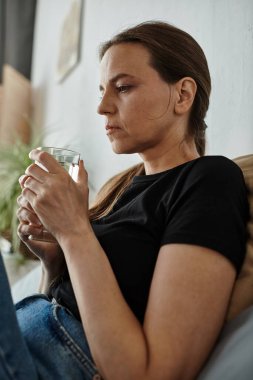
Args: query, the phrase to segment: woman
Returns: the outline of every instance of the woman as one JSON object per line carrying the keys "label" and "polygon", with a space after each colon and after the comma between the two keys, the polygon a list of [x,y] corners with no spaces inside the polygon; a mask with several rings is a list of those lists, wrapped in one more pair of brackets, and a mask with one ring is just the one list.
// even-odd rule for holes
{"label": "woman", "polygon": [[[208,108],[211,85],[207,62],[201,49],[193,38],[181,30],[162,22],[147,22],[124,31],[101,46],[101,101],[97,110],[105,119],[105,130],[115,153],[138,153],[143,162],[115,177],[106,184],[98,196],[96,205],[88,211],[88,193],[87,174],[81,161],[76,184],[50,155],[34,149],[29,156],[49,169],[47,173],[34,163],[30,166],[20,180],[23,191],[18,200],[19,236],[41,260],[43,272],[41,290],[46,296],[36,295],[22,301],[16,306],[19,325],[30,362],[28,371],[39,374],[40,378],[64,379],[95,378],[130,380],[195,379],[207,359],[221,330],[235,279],[243,261],[246,235],[247,203],[245,187],[240,169],[227,158],[216,156],[205,156],[205,115]],[[41,234],[42,225],[54,235],[60,245],[29,240],[29,236]]]}

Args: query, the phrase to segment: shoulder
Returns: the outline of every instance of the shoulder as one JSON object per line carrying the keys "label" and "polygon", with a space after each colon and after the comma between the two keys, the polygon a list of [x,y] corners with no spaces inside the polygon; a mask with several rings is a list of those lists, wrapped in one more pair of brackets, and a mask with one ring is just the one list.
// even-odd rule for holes
{"label": "shoulder", "polygon": [[219,196],[229,194],[229,196],[239,196],[241,199],[246,198],[246,187],[244,177],[241,169],[235,162],[228,158],[223,156],[203,156],[180,165],[169,171],[165,175],[161,177],[161,185],[166,195],[171,201],[171,192],[173,192],[173,200],[180,196],[189,195],[189,192],[197,197],[201,194],[206,195]]}
{"label": "shoulder", "polygon": [[239,166],[230,159],[223,156],[204,156],[195,160],[188,162],[181,171],[176,182],[176,189],[179,194],[189,196],[189,194],[195,195],[195,197],[199,199],[204,198],[226,200],[226,204],[229,197],[232,203],[237,200],[241,203],[247,203],[247,193],[246,186],[243,174]]}
{"label": "shoulder", "polygon": [[233,183],[240,185],[244,187],[244,180],[242,172],[239,166],[229,158],[222,156],[204,156],[193,161],[189,163],[190,167],[191,167],[188,173],[190,177],[201,179],[215,183],[223,183],[228,185]]}
{"label": "shoulder", "polygon": [[239,167],[235,162],[228,158],[224,156],[213,156],[209,155],[211,156],[204,156],[199,158],[195,160],[194,159],[195,163],[194,167],[199,170],[208,169],[211,173],[214,171],[220,173],[220,172],[225,173],[223,172],[232,173],[236,173],[240,175],[241,171]]}

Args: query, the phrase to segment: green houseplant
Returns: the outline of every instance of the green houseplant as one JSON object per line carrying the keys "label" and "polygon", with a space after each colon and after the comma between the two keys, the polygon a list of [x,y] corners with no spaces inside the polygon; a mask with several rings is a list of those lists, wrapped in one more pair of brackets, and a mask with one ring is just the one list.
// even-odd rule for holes
{"label": "green houseplant", "polygon": [[1,235],[11,242],[13,252],[23,253],[26,257],[24,250],[17,235],[17,231],[18,221],[16,216],[16,212],[18,207],[17,202],[17,198],[21,192],[21,189],[18,180],[21,175],[25,173],[25,169],[32,163],[28,156],[29,152],[36,146],[34,141],[27,144],[18,139],[17,138],[15,143],[10,145],[1,145],[0,148],[0,235]]}

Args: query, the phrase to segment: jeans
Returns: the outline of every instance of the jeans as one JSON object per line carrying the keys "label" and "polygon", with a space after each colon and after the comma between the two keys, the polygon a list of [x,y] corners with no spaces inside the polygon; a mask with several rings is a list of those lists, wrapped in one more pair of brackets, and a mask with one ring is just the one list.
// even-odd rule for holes
{"label": "jeans", "polygon": [[60,379],[65,380],[97,380],[101,379],[91,355],[82,325],[66,308],[60,305],[54,300],[50,300],[47,296],[40,294],[36,294],[26,298],[18,303],[14,307],[7,277],[1,255],[0,256],[0,290],[1,298],[0,321],[0,380],[56,380]]}

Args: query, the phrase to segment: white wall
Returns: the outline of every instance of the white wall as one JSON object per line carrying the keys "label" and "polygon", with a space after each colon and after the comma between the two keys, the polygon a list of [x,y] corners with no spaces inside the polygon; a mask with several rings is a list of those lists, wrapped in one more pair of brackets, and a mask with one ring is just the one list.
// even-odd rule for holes
{"label": "white wall", "polygon": [[205,51],[210,68],[213,86],[210,109],[207,116],[208,132],[208,154],[221,154],[231,158],[253,152],[253,105],[252,101],[253,77],[253,0],[101,0],[86,0],[83,7],[82,24],[81,59],[74,71],[60,85],[56,81],[56,68],[60,34],[63,20],[71,5],[71,0],[38,0],[33,61],[34,113],[35,123],[46,129],[46,144],[61,146],[66,145],[81,152],[89,171],[90,180],[96,190],[111,175],[139,160],[138,156],[117,156],[112,152],[103,127],[103,119],[95,113],[99,99],[99,68],[97,51],[99,43],[107,39],[124,27],[149,19],[158,19],[167,21],[189,32],[200,44]]}

